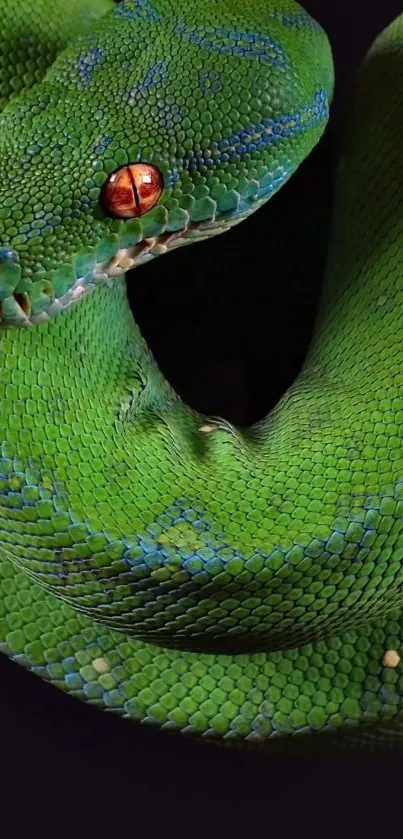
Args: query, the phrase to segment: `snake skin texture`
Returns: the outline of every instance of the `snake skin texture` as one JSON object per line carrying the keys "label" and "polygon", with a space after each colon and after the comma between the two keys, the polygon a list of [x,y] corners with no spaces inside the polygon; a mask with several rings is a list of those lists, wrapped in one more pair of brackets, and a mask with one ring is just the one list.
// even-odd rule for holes
{"label": "snake skin texture", "polygon": [[[162,375],[135,322],[127,300],[125,272],[175,248],[221,233],[253,212],[284,184],[324,133],[333,89],[331,46],[319,25],[291,0],[217,0],[213,5],[182,0],[128,0],[116,7],[110,1],[0,0],[1,40],[0,231],[0,649],[17,662],[76,697],[132,719],[225,742],[267,744],[320,734],[369,745],[400,747],[403,741],[402,605],[403,555],[403,243],[403,15],[379,36],[361,68],[343,143],[327,272],[314,338],[301,374],[267,418],[247,430],[199,414],[187,407]],[[159,168],[164,191],[155,207],[132,219],[110,218],[101,204],[102,188],[115,169],[142,162]],[[267,263],[268,281],[282,281],[269,270],[272,258],[261,246]]]}

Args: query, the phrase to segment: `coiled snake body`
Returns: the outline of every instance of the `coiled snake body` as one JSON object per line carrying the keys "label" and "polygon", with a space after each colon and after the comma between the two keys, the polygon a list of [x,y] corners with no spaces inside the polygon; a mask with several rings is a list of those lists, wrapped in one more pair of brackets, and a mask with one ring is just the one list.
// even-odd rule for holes
{"label": "coiled snake body", "polygon": [[124,272],[174,247],[222,232],[262,205],[291,175],[324,131],[334,83],[330,47],[322,29],[292,0],[218,0],[213,4],[176,0],[129,0],[115,7],[107,0],[0,1],[2,38],[0,230],[0,644],[5,654],[73,695],[140,721],[224,740],[263,743],[313,732],[357,737],[358,741],[399,746],[403,730],[402,616],[403,544],[403,346],[403,188],[403,16],[379,36],[360,72],[341,159],[328,268],[313,342],[300,376],[267,418],[246,431],[199,415],[185,405],[163,377],[137,327],[127,302]]}

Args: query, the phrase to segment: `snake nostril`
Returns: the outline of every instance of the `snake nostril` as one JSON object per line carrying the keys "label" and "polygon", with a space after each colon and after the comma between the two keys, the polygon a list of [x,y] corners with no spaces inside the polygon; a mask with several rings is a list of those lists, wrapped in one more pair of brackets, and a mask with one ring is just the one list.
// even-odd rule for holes
{"label": "snake nostril", "polygon": [[31,302],[29,297],[26,293],[20,292],[14,292],[12,296],[24,314],[28,317],[31,315],[32,307]]}

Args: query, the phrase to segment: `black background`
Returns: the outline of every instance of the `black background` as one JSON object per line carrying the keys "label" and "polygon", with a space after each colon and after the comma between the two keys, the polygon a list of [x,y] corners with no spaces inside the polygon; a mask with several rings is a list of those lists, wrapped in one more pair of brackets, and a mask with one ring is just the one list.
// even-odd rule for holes
{"label": "black background", "polygon": [[[401,818],[401,759],[388,756],[366,756],[356,753],[283,757],[223,750],[135,725],[84,706],[1,657],[0,662],[0,719],[2,835],[7,836],[112,837],[209,836],[235,837],[269,835],[375,836],[381,831],[397,831]],[[327,30],[334,48],[337,87],[330,129],[318,149],[270,205],[231,233],[196,248],[184,248],[131,274],[132,308],[166,375],[193,406],[245,424],[263,415],[296,376],[310,337],[322,272],[331,202],[331,179],[342,111],[350,90],[354,72],[376,33],[401,11],[401,0],[385,0],[381,3],[305,0],[305,6]],[[286,213],[288,230],[279,218]]]}

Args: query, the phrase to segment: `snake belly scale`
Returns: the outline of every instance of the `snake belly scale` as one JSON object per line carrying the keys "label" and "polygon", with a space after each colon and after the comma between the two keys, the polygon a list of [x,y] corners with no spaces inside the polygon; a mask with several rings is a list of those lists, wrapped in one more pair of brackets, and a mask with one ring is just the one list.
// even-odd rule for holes
{"label": "snake belly scale", "polygon": [[[300,376],[266,418],[247,430],[199,414],[185,405],[161,373],[133,318],[126,296],[125,272],[175,248],[224,232],[257,209],[287,181],[324,132],[333,90],[332,52],[322,28],[293,0],[236,0],[194,4],[187,0],[127,0],[117,6],[107,0],[1,1],[0,250],[0,649],[12,659],[74,696],[133,719],[230,743],[272,743],[317,734],[352,738],[359,743],[399,747],[403,739],[402,605],[403,555],[403,276],[403,16],[380,34],[362,66],[343,143],[326,277],[313,341]],[[261,245],[269,280],[272,258]]]}

